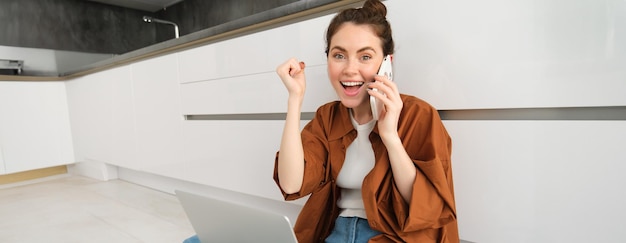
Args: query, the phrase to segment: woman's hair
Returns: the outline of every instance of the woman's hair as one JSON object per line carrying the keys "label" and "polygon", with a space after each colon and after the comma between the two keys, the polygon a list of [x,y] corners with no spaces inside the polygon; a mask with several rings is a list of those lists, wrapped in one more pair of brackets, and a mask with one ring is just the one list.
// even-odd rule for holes
{"label": "woman's hair", "polygon": [[330,23],[326,32],[326,46],[325,53],[328,55],[331,39],[338,30],[341,25],[347,22],[353,23],[359,25],[367,25],[371,26],[377,36],[381,38],[383,53],[385,55],[393,54],[394,50],[394,43],[392,37],[392,33],[390,25],[386,18],[387,10],[386,6],[379,0],[367,0],[364,4],[362,8],[353,8],[344,10],[335,16]]}

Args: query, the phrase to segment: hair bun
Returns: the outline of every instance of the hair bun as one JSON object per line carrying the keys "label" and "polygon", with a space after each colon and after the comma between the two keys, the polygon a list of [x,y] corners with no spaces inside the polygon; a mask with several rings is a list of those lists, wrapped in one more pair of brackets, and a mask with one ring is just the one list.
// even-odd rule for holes
{"label": "hair bun", "polygon": [[379,0],[367,0],[364,4],[362,8],[362,10],[367,11],[369,16],[375,16],[386,17],[387,11],[386,6]]}
{"label": "hair bun", "polygon": [[352,8],[344,9],[333,18],[330,23],[326,32],[326,47],[325,52],[328,56],[332,38],[344,23],[350,23],[358,25],[367,25],[372,27],[373,33],[381,39],[382,43],[383,55],[394,54],[394,44],[392,36],[392,31],[389,23],[386,18],[387,10],[386,6],[379,0],[367,0],[361,8]]}

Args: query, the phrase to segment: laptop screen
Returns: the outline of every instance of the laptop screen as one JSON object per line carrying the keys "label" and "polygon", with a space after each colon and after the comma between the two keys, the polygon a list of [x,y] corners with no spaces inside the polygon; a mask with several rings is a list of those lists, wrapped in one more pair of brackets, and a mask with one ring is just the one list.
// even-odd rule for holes
{"label": "laptop screen", "polygon": [[216,242],[220,243],[225,242],[274,242],[297,243],[292,227],[289,221],[288,217],[269,211],[209,197],[177,190],[175,192],[201,242]]}

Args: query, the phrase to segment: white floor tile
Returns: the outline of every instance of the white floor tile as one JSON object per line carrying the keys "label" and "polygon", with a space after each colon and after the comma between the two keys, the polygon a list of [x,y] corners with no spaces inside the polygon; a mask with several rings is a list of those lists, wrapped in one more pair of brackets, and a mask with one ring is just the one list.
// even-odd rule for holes
{"label": "white floor tile", "polygon": [[67,176],[51,180],[29,184],[24,183],[11,187],[3,187],[0,191],[0,242],[99,242],[138,243],[181,242],[186,238],[194,234],[183,210],[175,196],[118,180],[104,182],[76,176]]}

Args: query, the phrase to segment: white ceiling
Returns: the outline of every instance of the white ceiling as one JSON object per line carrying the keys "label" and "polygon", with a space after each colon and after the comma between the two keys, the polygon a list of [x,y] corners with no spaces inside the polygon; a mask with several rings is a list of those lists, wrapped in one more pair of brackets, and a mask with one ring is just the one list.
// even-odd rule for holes
{"label": "white ceiling", "polygon": [[172,5],[184,0],[88,0],[91,1],[98,2],[111,5],[140,10],[151,12],[155,12]]}

